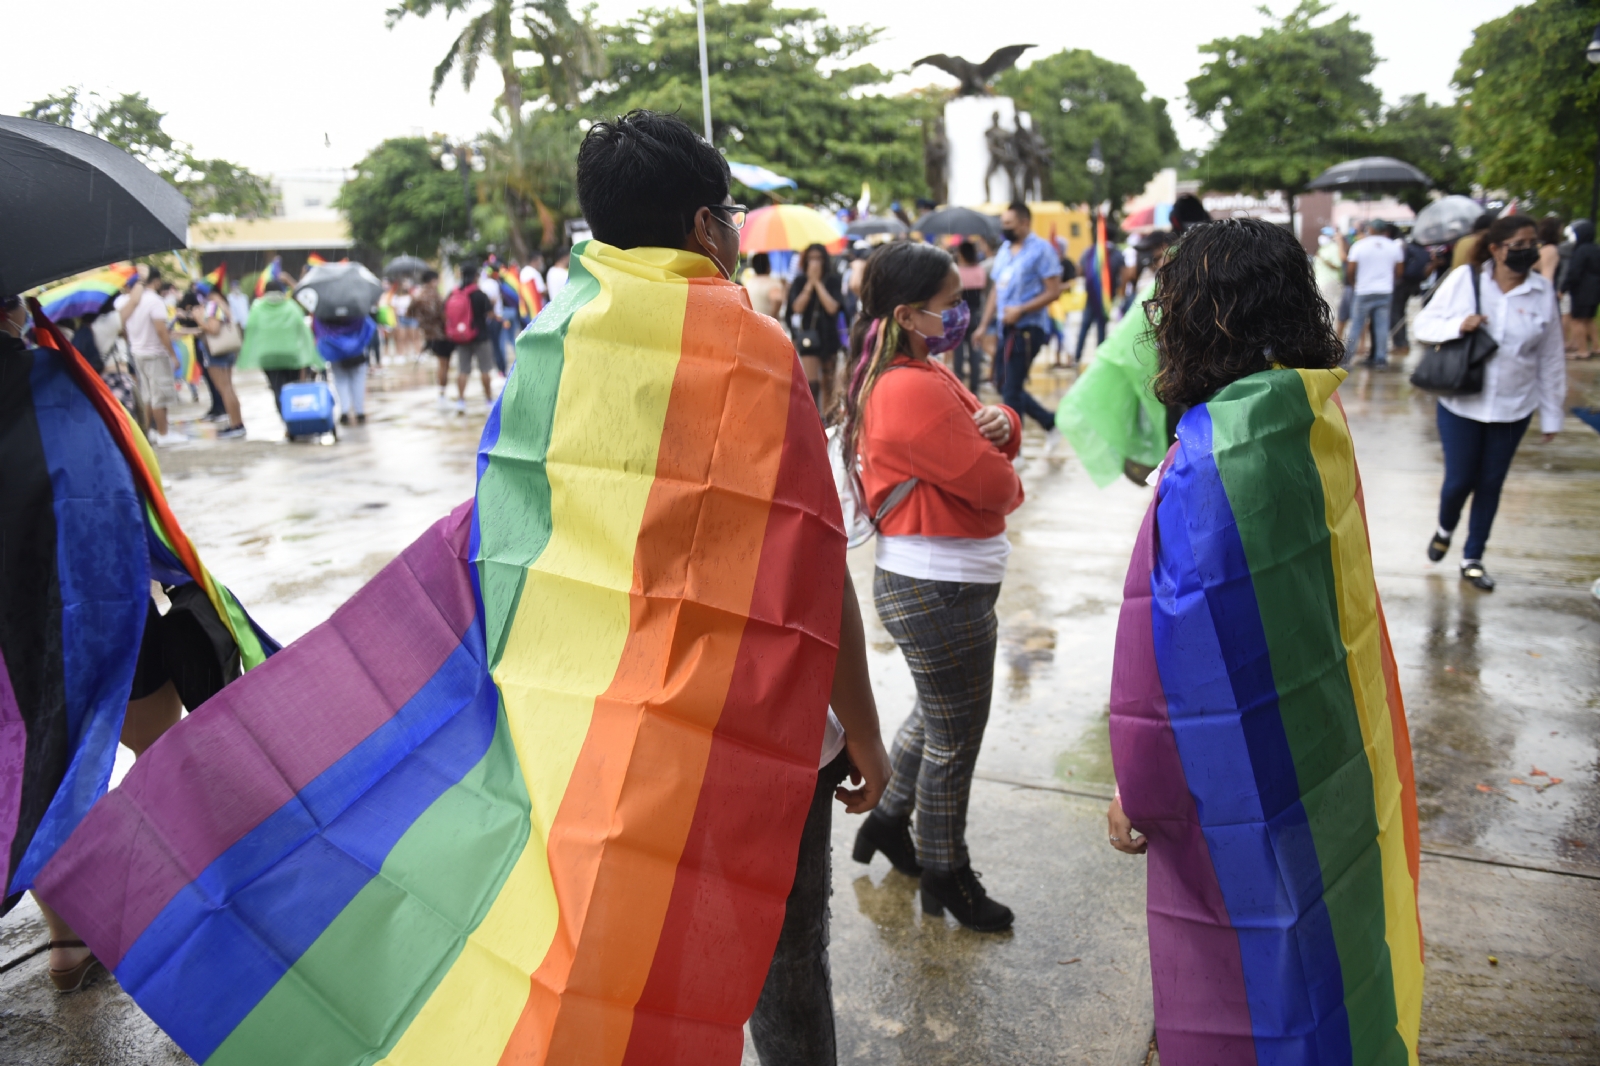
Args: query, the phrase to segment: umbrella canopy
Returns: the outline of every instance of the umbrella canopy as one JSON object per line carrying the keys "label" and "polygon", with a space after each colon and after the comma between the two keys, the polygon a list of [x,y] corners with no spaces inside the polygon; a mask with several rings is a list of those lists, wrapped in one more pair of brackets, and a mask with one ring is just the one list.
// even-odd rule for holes
{"label": "umbrella canopy", "polygon": [[412,255],[401,255],[389,261],[384,270],[384,277],[392,279],[404,276],[417,276],[430,268],[428,263],[420,258]]}
{"label": "umbrella canopy", "polygon": [[796,182],[792,179],[778,174],[759,165],[729,161],[729,166],[732,178],[751,189],[759,191],[771,191],[779,188],[796,187]]}
{"label": "umbrella canopy", "polygon": [[1473,224],[1484,211],[1484,207],[1470,197],[1452,194],[1424,207],[1417,215],[1413,224],[1411,238],[1415,243],[1428,245],[1452,242],[1471,232]]}
{"label": "umbrella canopy", "polygon": [[0,292],[14,294],[107,263],[186,247],[189,204],[177,190],[129,154],[96,137],[53,124],[0,115]]}
{"label": "umbrella canopy", "polygon": [[38,298],[47,316],[56,321],[97,312],[107,299],[121,292],[127,280],[135,273],[131,265],[119,264],[112,267],[87,273],[40,293]]}
{"label": "umbrella canopy", "polygon": [[1390,157],[1376,156],[1350,160],[1334,165],[1308,185],[1307,189],[1354,190],[1369,192],[1397,191],[1420,186],[1428,186],[1433,183],[1423,172],[1411,165]]}
{"label": "umbrella canopy", "polygon": [[982,236],[992,249],[998,249],[1002,240],[1000,226],[998,218],[963,207],[947,207],[923,216],[914,226],[916,230],[929,237],[950,235],[962,237]]}
{"label": "umbrella canopy", "polygon": [[852,239],[878,235],[901,236],[909,233],[909,228],[896,218],[870,216],[857,219],[848,224],[845,231],[846,235]]}
{"label": "umbrella canopy", "polygon": [[764,207],[751,211],[741,232],[741,252],[748,253],[778,251],[801,251],[812,244],[822,244],[832,253],[842,251],[847,242],[838,223],[830,216],[803,206],[781,204]]}
{"label": "umbrella canopy", "polygon": [[314,267],[297,286],[294,293],[295,300],[317,319],[324,321],[336,321],[352,319],[371,313],[383,290],[382,282],[361,263],[328,263]]}

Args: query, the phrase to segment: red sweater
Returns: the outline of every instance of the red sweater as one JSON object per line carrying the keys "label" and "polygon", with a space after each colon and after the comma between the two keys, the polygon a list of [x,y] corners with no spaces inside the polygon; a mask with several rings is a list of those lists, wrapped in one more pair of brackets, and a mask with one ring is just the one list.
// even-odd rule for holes
{"label": "red sweater", "polygon": [[1013,431],[1003,447],[992,444],[979,431],[971,416],[982,406],[952,372],[936,361],[900,357],[878,379],[863,413],[858,453],[869,513],[875,513],[895,486],[915,476],[920,482],[884,519],[879,530],[882,534],[980,539],[1005,533],[1005,517],[1021,504],[1025,496],[1013,463],[1021,442],[1021,419],[1011,408],[1003,407]]}

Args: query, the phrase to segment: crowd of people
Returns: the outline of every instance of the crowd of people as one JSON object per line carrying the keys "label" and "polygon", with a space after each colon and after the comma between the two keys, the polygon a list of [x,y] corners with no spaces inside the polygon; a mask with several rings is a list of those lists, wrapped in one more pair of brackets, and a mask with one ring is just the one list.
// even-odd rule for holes
{"label": "crowd of people", "polygon": [[[1421,249],[1381,222],[1325,234],[1312,256],[1283,228],[1252,220],[1211,221],[1196,200],[1175,207],[1172,230],[1066,262],[1061,248],[1034,232],[1026,202],[1005,208],[998,248],[901,240],[839,260],[820,244],[803,249],[788,280],[760,253],[737,273],[744,209],[730,198],[728,164],[675,117],[639,112],[589,129],[578,163],[578,194],[595,237],[550,265],[466,261],[448,292],[434,269],[390,283],[373,314],[330,325],[307,314],[277,278],[247,308],[205,281],[181,291],[153,268],[77,329],[73,345],[102,373],[116,374],[105,354],[126,346],[152,441],[175,444],[172,336],[189,336],[200,347],[224,439],[244,435],[233,368],[261,368],[275,394],[327,366],[347,426],[365,422],[365,374],[379,352],[436,359],[439,406],[464,414],[474,373],[488,405],[512,370],[520,329],[565,289],[574,258],[662,286],[743,286],[722,327],[793,363],[820,417],[795,429],[818,457],[826,424],[841,472],[796,460],[792,498],[822,499],[816,554],[772,579],[797,584],[843,570],[846,515],[860,515],[874,541],[873,607],[909,665],[917,699],[888,749],[879,736],[858,608],[844,576],[832,680],[805,709],[822,741],[812,805],[795,832],[751,825],[762,846],[798,855],[781,931],[749,1025],[762,1063],[823,1066],[836,1060],[827,960],[828,796],[864,813],[852,855],[860,863],[880,855],[918,882],[923,910],[986,934],[1011,929],[1016,915],[982,883],[966,844],[967,808],[990,709],[999,621],[995,612],[1011,549],[1006,522],[1026,498],[1019,470],[1027,422],[1038,425],[1047,454],[1059,446],[1067,408],[1052,410],[1028,390],[1033,364],[1062,326],[1051,314],[1073,274],[1086,283],[1075,361],[1092,329],[1102,350],[1125,342],[1150,354],[1131,391],[1155,397],[1166,459],[1125,454],[1132,480],[1158,482],[1134,558],[1120,630],[1112,744],[1120,790],[1108,811],[1109,845],[1159,861],[1173,879],[1151,897],[1152,947],[1183,988],[1156,999],[1162,1055],[1172,1062],[1254,1062],[1256,1041],[1292,1056],[1351,1062],[1352,1014],[1335,994],[1338,964],[1314,953],[1328,921],[1316,898],[1262,892],[1216,916],[1220,891],[1262,873],[1252,848],[1212,850],[1203,871],[1193,863],[1198,841],[1256,826],[1269,851],[1284,831],[1268,804],[1269,774],[1285,765],[1297,715],[1325,725],[1331,707],[1371,694],[1282,694],[1274,740],[1241,725],[1238,743],[1195,739],[1203,718],[1223,732],[1252,710],[1243,687],[1280,629],[1337,645],[1348,601],[1330,602],[1326,567],[1336,566],[1341,588],[1373,586],[1366,540],[1342,541],[1334,562],[1284,550],[1269,567],[1254,531],[1205,525],[1222,509],[1261,499],[1322,529],[1324,510],[1354,506],[1353,448],[1332,391],[1362,353],[1380,370],[1407,348],[1408,303],[1424,298],[1408,339],[1438,347],[1483,330],[1496,345],[1477,393],[1440,398],[1436,417],[1446,468],[1428,558],[1442,560],[1471,498],[1460,576],[1484,592],[1495,587],[1483,561],[1504,478],[1536,411],[1546,441],[1561,428],[1567,358],[1592,355],[1600,273],[1592,227],[1514,214],[1489,217],[1454,249]],[[1415,922],[1415,889],[1400,840],[1415,811],[1407,748],[1371,771],[1388,806],[1369,795],[1320,801],[1318,828],[1369,858],[1398,892],[1338,903],[1351,929]],[[1344,988],[1369,980],[1390,990],[1373,1063],[1415,1056],[1421,940],[1396,935],[1387,951],[1345,960]],[[1236,1022],[1229,981],[1257,981],[1251,966],[1274,973],[1275,997],[1311,1006]],[[49,911],[57,986],[80,986],[92,958],[64,919]],[[1252,815],[1204,806],[1200,779],[1244,775],[1262,794]],[[1335,475],[1313,492],[1282,460],[1284,440],[1315,442]],[[617,301],[593,306],[620,338],[651,329],[639,308]],[[1272,615],[1209,584],[1214,568],[1238,586],[1277,584]],[[2,324],[7,350],[34,351],[25,307],[10,301]],[[1395,676],[1389,647],[1375,635],[1354,652],[1377,677]],[[1237,624],[1200,634],[1193,604],[1210,595]],[[1210,934],[1230,923],[1262,934],[1227,959]],[[1270,800],[1290,805],[1327,782],[1305,779]],[[722,377],[684,378],[684,390],[722,388]],[[1212,923],[1170,921],[1178,905]],[[617,407],[644,422],[643,402]],[[710,423],[689,433],[733,432]]]}

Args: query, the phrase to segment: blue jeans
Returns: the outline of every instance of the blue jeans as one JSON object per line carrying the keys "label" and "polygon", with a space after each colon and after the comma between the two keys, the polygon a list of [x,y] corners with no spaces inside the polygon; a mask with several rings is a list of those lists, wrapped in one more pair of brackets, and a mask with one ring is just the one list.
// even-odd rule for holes
{"label": "blue jeans", "polygon": [[1009,327],[1001,334],[999,351],[997,357],[998,384],[1003,403],[1012,408],[1021,417],[1031,417],[1047,431],[1055,427],[1055,416],[1029,394],[1025,388],[1034,358],[1047,339],[1044,330],[1038,327]]}
{"label": "blue jeans", "polygon": [[1108,320],[1105,308],[1097,296],[1088,300],[1081,314],[1081,325],[1075,355],[1075,362],[1081,362],[1088,333],[1091,326],[1097,326],[1097,345],[1105,342]]}
{"label": "blue jeans", "polygon": [[1369,317],[1373,327],[1372,361],[1378,365],[1387,365],[1387,354],[1392,293],[1369,293],[1354,295],[1349,331],[1346,341],[1345,362],[1352,362]]}
{"label": "blue jeans", "polygon": [[1511,423],[1481,422],[1454,414],[1439,403],[1437,410],[1437,425],[1445,460],[1445,475],[1440,498],[1439,526],[1449,532],[1455,529],[1468,496],[1472,497],[1468,536],[1462,551],[1463,560],[1482,560],[1498,506],[1503,483],[1520,442],[1530,423],[1532,414]]}
{"label": "blue jeans", "polygon": [[368,365],[364,358],[329,363],[330,375],[337,393],[341,412],[348,415],[364,414],[364,406]]}

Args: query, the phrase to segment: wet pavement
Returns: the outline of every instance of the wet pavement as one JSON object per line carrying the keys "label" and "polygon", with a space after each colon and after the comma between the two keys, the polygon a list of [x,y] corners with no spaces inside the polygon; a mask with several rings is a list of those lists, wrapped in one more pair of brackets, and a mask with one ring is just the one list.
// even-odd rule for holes
{"label": "wet pavement", "polygon": [[[1509,477],[1487,560],[1501,587],[1484,595],[1459,581],[1454,554],[1437,567],[1425,561],[1441,468],[1432,401],[1411,391],[1403,374],[1356,371],[1342,389],[1362,468],[1374,556],[1411,724],[1423,825],[1422,907],[1428,960],[1422,1062],[1600,1063],[1600,608],[1588,590],[1600,573],[1600,436],[1573,418],[1552,445],[1526,440]],[[1142,860],[1116,854],[1105,843],[1104,803],[1112,782],[1105,727],[1115,623],[1127,557],[1150,491],[1122,481],[1100,492],[1069,454],[1046,460],[1036,428],[1028,430],[1027,501],[1010,524],[1015,550],[999,604],[1001,635],[994,706],[974,789],[969,840],[987,888],[1019,913],[1013,934],[985,937],[919,914],[913,879],[848,858],[858,819],[839,814],[834,829],[833,984],[842,1063],[1140,1064],[1153,1061]],[[249,441],[204,440],[160,453],[172,505],[209,564],[273,635],[288,641],[315,625],[432,522],[472,492],[474,450],[486,411],[480,396],[462,417],[435,405],[430,366],[394,368],[375,380],[367,426],[348,429],[336,444],[284,443],[260,378],[241,374]],[[83,996],[57,997],[43,988],[42,926],[27,904],[0,923],[0,1063],[185,1062],[109,982]],[[911,708],[911,680],[898,652],[869,609],[868,640],[886,737]],[[1572,364],[1569,405],[1600,402],[1600,365]],[[1072,371],[1037,368],[1035,390],[1050,396],[1071,385]],[[850,568],[864,600],[870,599],[871,548],[853,552]]]}

